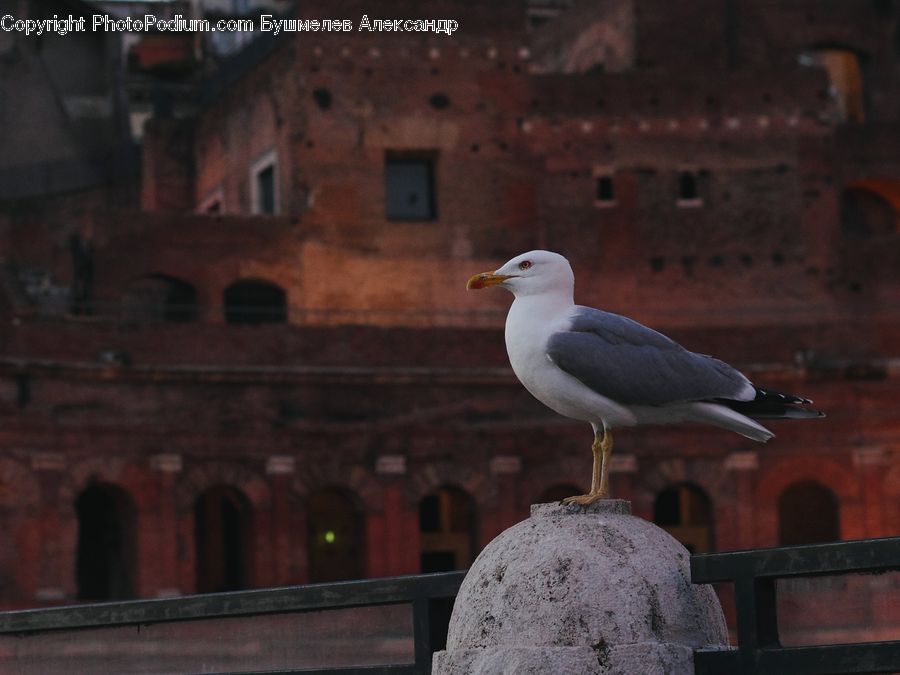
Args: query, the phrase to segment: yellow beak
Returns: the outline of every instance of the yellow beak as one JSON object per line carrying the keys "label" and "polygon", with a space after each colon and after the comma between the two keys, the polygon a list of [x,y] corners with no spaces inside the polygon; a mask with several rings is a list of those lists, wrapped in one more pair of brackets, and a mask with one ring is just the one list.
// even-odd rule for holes
{"label": "yellow beak", "polygon": [[467,283],[467,290],[482,289],[487,287],[499,285],[514,275],[502,275],[491,272],[486,272],[472,276]]}

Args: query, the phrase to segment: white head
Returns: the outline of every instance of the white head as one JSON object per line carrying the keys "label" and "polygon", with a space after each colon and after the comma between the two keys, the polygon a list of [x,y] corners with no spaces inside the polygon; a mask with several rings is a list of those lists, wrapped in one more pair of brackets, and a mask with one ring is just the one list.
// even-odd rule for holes
{"label": "white head", "polygon": [[504,287],[518,297],[548,293],[561,294],[571,297],[574,289],[574,276],[568,260],[560,254],[542,250],[534,250],[514,257],[495,271],[478,274],[469,279],[466,289],[479,289],[497,285]]}

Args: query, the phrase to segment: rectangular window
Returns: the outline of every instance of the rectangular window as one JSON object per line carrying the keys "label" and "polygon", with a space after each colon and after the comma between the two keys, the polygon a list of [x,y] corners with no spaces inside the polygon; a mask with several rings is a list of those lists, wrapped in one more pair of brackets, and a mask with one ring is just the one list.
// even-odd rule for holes
{"label": "rectangular window", "polygon": [[616,203],[614,171],[607,167],[595,167],[593,171],[594,183],[594,205],[600,208],[613,207]]}
{"label": "rectangular window", "polygon": [[430,221],[437,219],[434,179],[434,153],[389,152],[385,156],[385,193],[386,215],[388,220]]}
{"label": "rectangular window", "polygon": [[257,213],[272,214],[275,212],[275,181],[274,166],[270,165],[256,174],[257,192]]}
{"label": "rectangular window", "polygon": [[251,172],[251,211],[255,214],[275,215],[279,210],[278,198],[277,169],[277,157],[274,150],[267,153],[252,165]]}
{"label": "rectangular window", "polygon": [[689,207],[702,206],[703,202],[700,191],[698,171],[690,170],[681,170],[677,176],[677,183],[678,195],[676,204],[680,207]]}

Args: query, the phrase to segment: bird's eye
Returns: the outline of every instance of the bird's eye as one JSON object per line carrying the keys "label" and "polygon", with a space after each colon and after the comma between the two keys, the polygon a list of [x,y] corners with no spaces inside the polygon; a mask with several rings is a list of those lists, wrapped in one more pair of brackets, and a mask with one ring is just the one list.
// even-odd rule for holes
{"label": "bird's eye", "polygon": [[530,268],[534,264],[530,261],[528,260],[524,260],[526,261],[523,261],[518,264],[518,268],[521,270],[525,270]]}

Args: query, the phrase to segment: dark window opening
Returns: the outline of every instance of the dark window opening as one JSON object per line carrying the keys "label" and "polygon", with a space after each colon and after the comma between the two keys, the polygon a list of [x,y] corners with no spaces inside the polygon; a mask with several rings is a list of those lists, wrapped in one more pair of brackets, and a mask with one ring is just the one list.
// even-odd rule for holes
{"label": "dark window opening", "polygon": [[692,553],[710,552],[713,548],[712,535],[712,509],[709,497],[697,487],[685,483],[667,488],[658,494],[654,504],[654,522],[678,540]]}
{"label": "dark window opening", "polygon": [[134,597],[135,534],[134,529],[135,514],[133,504],[127,493],[115,487],[106,485],[95,485],[86,489],[76,500],[75,507],[78,523],[78,535],[76,561],[77,596],[79,600],[103,601],[129,599]]}
{"label": "dark window opening", "polygon": [[390,220],[407,220],[422,221],[435,220],[437,216],[436,210],[434,168],[434,156],[388,152],[385,161],[385,187],[386,217]]}
{"label": "dark window opening", "polygon": [[442,93],[436,93],[429,98],[429,102],[430,106],[438,110],[442,110],[447,108],[450,104],[450,100],[448,96]]}
{"label": "dark window opening", "polygon": [[419,515],[421,538],[421,569],[422,573],[448,571],[466,568],[471,564],[475,550],[475,508],[471,497],[463,491],[453,488],[441,488],[434,493],[424,496],[419,505]]}
{"label": "dark window opening", "polygon": [[322,490],[311,495],[308,506],[309,581],[315,583],[357,579],[364,576],[364,533],[362,517],[351,496],[339,490]]}
{"label": "dark window opening", "polygon": [[323,110],[328,110],[332,104],[332,94],[327,88],[318,88],[313,91],[313,97],[319,108]]}
{"label": "dark window opening", "polygon": [[164,275],[156,274],[140,277],[129,284],[122,298],[123,319],[137,321],[153,321],[188,322],[196,320],[198,312],[196,288],[189,283],[182,280]]}
{"label": "dark window opening", "polygon": [[274,164],[270,164],[257,172],[255,176],[256,186],[256,207],[255,212],[259,214],[266,214],[270,215],[275,214],[276,210],[275,181],[275,168]]}
{"label": "dark window opening", "polygon": [[251,325],[271,323],[283,323],[287,321],[287,307],[285,290],[276,285],[268,282],[255,280],[242,280],[234,283],[224,290],[225,319],[227,323],[234,324]]}
{"label": "dark window opening", "polygon": [[[873,190],[862,187],[849,187],[843,190],[841,197],[841,222],[844,233],[860,237],[869,237],[877,235],[893,234],[898,231],[900,216],[891,203],[885,196]],[[900,183],[895,185],[890,182],[885,193],[894,196],[900,196]],[[896,197],[899,203],[900,197]]]}
{"label": "dark window opening", "polygon": [[864,71],[864,60],[861,54],[853,50],[840,47],[819,47],[800,54],[799,63],[804,66],[817,67],[824,69],[828,77],[829,87],[824,97],[833,99],[836,105],[839,119],[846,122],[864,122],[866,117],[866,97]]}
{"label": "dark window opening", "polygon": [[251,548],[250,541],[250,510],[248,502],[237,489],[225,486],[216,486],[208,490],[199,497],[195,506],[195,523],[197,579],[197,593],[206,593],[246,589],[250,583],[249,564]]}
{"label": "dark window opening", "polygon": [[600,203],[609,204],[615,202],[614,186],[613,177],[610,175],[602,175],[595,178],[595,200]]}
{"label": "dark window opening", "polygon": [[836,541],[840,539],[839,517],[839,506],[837,498],[831,490],[813,481],[806,481],[793,484],[785,489],[778,501],[779,525],[779,545],[795,545],[819,543]]}
{"label": "dark window opening", "polygon": [[678,177],[678,201],[682,203],[698,203],[700,198],[697,173],[690,171],[681,171]]}

